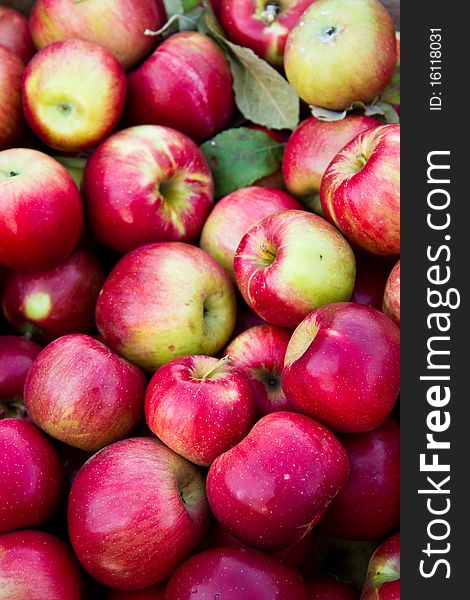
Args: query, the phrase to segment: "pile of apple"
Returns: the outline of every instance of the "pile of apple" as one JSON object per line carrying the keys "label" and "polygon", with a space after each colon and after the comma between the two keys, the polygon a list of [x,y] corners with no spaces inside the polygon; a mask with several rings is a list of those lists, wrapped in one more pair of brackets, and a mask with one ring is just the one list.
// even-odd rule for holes
{"label": "pile of apple", "polygon": [[68,0],[36,0],[29,17],[0,6],[0,567],[1,600],[399,600],[399,323],[400,319],[399,102],[395,99],[398,58],[397,37],[391,15],[379,0],[210,0]]}

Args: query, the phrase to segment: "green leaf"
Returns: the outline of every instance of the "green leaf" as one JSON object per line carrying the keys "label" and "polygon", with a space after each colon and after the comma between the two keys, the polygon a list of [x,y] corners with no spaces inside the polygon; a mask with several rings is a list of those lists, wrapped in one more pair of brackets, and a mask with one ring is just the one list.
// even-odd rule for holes
{"label": "green leaf", "polygon": [[184,0],[163,0],[164,5],[168,18],[171,18],[172,16],[182,14],[184,11]]}
{"label": "green leaf", "polygon": [[187,13],[191,12],[195,9],[200,6],[200,0],[182,0],[182,6],[185,13]]}
{"label": "green leaf", "polygon": [[400,120],[398,113],[392,105],[385,102],[379,101],[376,106],[381,109],[382,113],[382,117],[386,124],[391,124],[389,123],[395,124],[399,124]]}
{"label": "green leaf", "polygon": [[285,79],[272,67],[265,61],[260,58],[250,49],[234,44],[225,38],[219,23],[211,11],[206,9],[199,25],[199,30],[212,36],[225,50],[230,63],[234,84],[235,99],[238,108],[245,118],[253,122],[272,129],[295,129],[299,121],[300,103],[298,95]]}
{"label": "green leaf", "polygon": [[264,132],[243,127],[226,130],[203,144],[201,148],[208,162],[214,178],[216,199],[238,189],[251,185],[259,179],[277,171],[281,165],[284,145],[274,140]]}
{"label": "green leaf", "polygon": [[393,75],[391,80],[381,95],[381,100],[389,104],[400,105],[400,64],[398,64]]}

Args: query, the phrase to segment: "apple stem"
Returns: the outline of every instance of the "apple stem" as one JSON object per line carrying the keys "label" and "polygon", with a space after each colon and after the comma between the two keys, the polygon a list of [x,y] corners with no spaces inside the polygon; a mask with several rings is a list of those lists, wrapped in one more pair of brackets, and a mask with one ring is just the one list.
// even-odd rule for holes
{"label": "apple stem", "polygon": [[144,35],[149,36],[159,36],[166,32],[176,21],[178,21],[181,15],[179,14],[175,14],[158,30],[154,31],[148,28],[144,30]]}
{"label": "apple stem", "polygon": [[216,364],[203,375],[202,380],[203,381],[215,373],[216,371],[230,362],[231,358],[229,355],[227,355],[219,360]]}

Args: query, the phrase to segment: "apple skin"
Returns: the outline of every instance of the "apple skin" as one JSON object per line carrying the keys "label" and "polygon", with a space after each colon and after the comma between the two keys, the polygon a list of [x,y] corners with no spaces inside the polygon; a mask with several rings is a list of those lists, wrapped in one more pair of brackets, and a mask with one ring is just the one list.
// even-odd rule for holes
{"label": "apple skin", "polygon": [[376,550],[371,558],[365,584],[361,596],[361,600],[400,600],[400,533],[397,533],[383,542]]}
{"label": "apple skin", "polygon": [[302,205],[283,191],[266,187],[256,186],[252,186],[236,190],[219,200],[213,209],[205,223],[201,234],[200,247],[217,260],[230,276],[234,279],[233,265],[234,257],[238,246],[243,237],[252,226],[262,219],[277,212],[285,210],[302,210]]}
{"label": "apple skin", "polygon": [[168,600],[211,600],[215,598],[238,600],[254,599],[259,600],[307,600],[305,583],[297,571],[280,560],[262,552],[248,548],[227,547],[209,550],[193,556],[180,565],[169,581],[164,598]]}
{"label": "apple skin", "polygon": [[207,495],[210,506],[217,520],[233,535],[247,545],[270,550],[283,550],[299,541],[311,531],[348,477],[349,467],[346,452],[333,434],[319,423],[303,415],[289,412],[277,412],[268,415],[259,420],[245,439],[233,448],[216,459],[210,467],[207,480]]}
{"label": "apple skin", "polygon": [[0,584],[0,594],[2,598],[37,600],[82,600],[83,581],[78,564],[69,546],[62,541],[45,532],[33,530],[20,530],[0,535],[0,570],[2,577]]}
{"label": "apple skin", "polygon": [[26,376],[34,360],[41,351],[41,347],[32,341],[19,336],[11,335],[0,336],[0,400],[12,400],[18,398],[22,398],[23,392],[23,388]]}
{"label": "apple skin", "polygon": [[95,150],[85,167],[82,186],[93,231],[99,241],[118,252],[125,253],[147,243],[166,241],[194,242],[198,237],[213,203],[213,179],[202,152],[194,142],[181,132],[165,127],[145,125],[122,130],[108,138]]}
{"label": "apple skin", "polygon": [[36,0],[30,18],[30,28],[35,45],[39,49],[54,42],[73,38],[97,43],[106,48],[118,59],[126,70],[134,66],[146,57],[156,45],[155,38],[144,34],[145,29],[158,30],[165,23],[166,15],[162,2],[158,0],[140,0],[136,2],[132,0],[103,0],[80,3],[66,0]]}
{"label": "apple skin", "polygon": [[383,423],[392,410],[400,389],[400,333],[396,324],[376,309],[355,303],[335,303],[316,309],[294,331],[286,351],[285,364],[282,374],[282,387],[293,409],[315,418],[337,432],[356,433],[368,431]]}
{"label": "apple skin", "polygon": [[0,465],[0,479],[2,483],[0,490],[0,533],[20,528],[33,527],[44,523],[51,517],[58,506],[63,488],[63,472],[58,454],[46,436],[32,424],[21,419],[12,418],[0,420],[0,450],[2,458]]}
{"label": "apple skin", "polygon": [[325,216],[353,243],[367,251],[377,255],[391,256],[399,254],[400,250],[400,125],[388,124],[364,132],[356,137],[339,152],[329,165],[323,176],[320,193],[321,203]]}
{"label": "apple skin", "polygon": [[178,242],[164,242],[143,246],[127,254],[117,263],[105,282],[97,302],[96,319],[98,330],[107,344],[135,364],[152,372],[175,357],[196,354],[214,355],[222,349],[229,339],[235,325],[236,307],[235,294],[229,278],[215,260],[199,248]]}
{"label": "apple skin", "polygon": [[338,538],[350,540],[379,540],[399,528],[400,518],[400,428],[397,422],[390,418],[383,424],[370,432],[343,435],[339,438],[348,455],[351,470],[349,478],[339,493],[329,506],[327,511],[318,525],[318,529]]}
{"label": "apple skin", "polygon": [[352,587],[350,585],[340,581],[331,576],[318,576],[308,582],[308,600],[359,600],[359,593]]}
{"label": "apple skin", "polygon": [[312,4],[315,0],[282,0],[278,3],[271,3],[279,9],[274,11],[269,11],[270,1],[248,0],[222,0],[220,5],[219,16],[222,25],[230,40],[237,44],[251,49],[259,56],[277,68],[281,68],[283,64],[284,49],[287,37],[292,28],[296,25],[303,12]]}
{"label": "apple skin", "polygon": [[324,304],[349,300],[354,286],[355,272],[355,259],[351,248],[343,236],[323,218],[305,211],[290,210],[275,213],[256,223],[243,237],[237,249],[234,260],[234,272],[239,289],[248,305],[262,318],[273,325],[294,328],[315,308]]}
{"label": "apple skin", "polygon": [[388,316],[399,326],[400,324],[400,261],[399,259],[393,268],[387,280],[384,291],[382,308],[384,313]]}
{"label": "apple skin", "polygon": [[390,271],[390,267],[384,259],[368,253],[361,253],[356,256],[356,275],[355,286],[350,300],[353,302],[370,306],[382,311],[382,304],[385,286]]}
{"label": "apple skin", "polygon": [[85,248],[79,248],[53,268],[35,273],[11,272],[5,284],[2,294],[2,305],[5,316],[17,331],[28,334],[42,342],[49,342],[58,337],[71,333],[86,333],[94,329],[94,314],[96,301],[105,277],[102,267],[93,254]]}
{"label": "apple skin", "polygon": [[140,370],[112,352],[104,344],[86,335],[74,334],[61,337],[50,344],[39,354],[28,373],[24,390],[24,402],[31,420],[53,437],[72,446],[88,451],[95,451],[128,435],[142,418],[146,379]]}
{"label": "apple skin", "polygon": [[184,133],[199,143],[210,138],[229,126],[235,111],[234,94],[232,88],[232,77],[228,61],[220,47],[210,38],[198,32],[181,32],[173,35],[160,44],[156,51],[135,71],[128,75],[128,88],[125,113],[125,120],[133,125],[148,124],[168,126]]}
{"label": "apple skin", "polygon": [[288,139],[283,156],[282,171],[288,192],[300,199],[305,206],[314,212],[318,212],[320,206],[319,197],[321,181],[323,175],[330,162],[341,149],[345,145],[360,133],[374,127],[381,126],[381,122],[371,117],[360,115],[348,115],[343,120],[325,122],[312,117],[305,120],[301,123]]}
{"label": "apple skin", "polygon": [[301,19],[288,35],[284,57],[284,65],[287,79],[298,94],[307,104],[339,111],[347,108],[356,101],[371,102],[386,86],[392,77],[396,64],[396,43],[394,23],[387,9],[377,0],[316,0],[303,14]]}
{"label": "apple skin", "polygon": [[246,375],[233,367],[230,361],[198,355],[177,358],[159,368],[153,376],[148,387],[145,399],[145,416],[150,429],[172,450],[195,464],[209,466],[216,458],[239,442],[247,435],[255,421],[255,403],[253,390]]}
{"label": "apple skin", "polygon": [[42,142],[55,149],[70,152],[85,150],[94,146],[109,135],[116,126],[122,113],[126,90],[126,77],[123,69],[115,57],[105,48],[95,43],[73,39],[53,43],[40,50],[29,62],[24,72],[22,88],[22,94],[25,117],[32,130]]}
{"label": "apple skin", "polygon": [[281,387],[281,376],[286,351],[292,332],[287,329],[266,324],[252,327],[239,334],[225,349],[224,354],[230,357],[230,363],[248,377],[253,389],[258,415],[261,417],[273,412],[290,410],[290,406]]}
{"label": "apple skin", "polygon": [[95,455],[83,466],[73,483],[69,499],[68,524],[71,542],[79,560],[92,577],[111,588],[124,589],[137,589],[163,581],[199,543],[207,528],[210,514],[205,493],[203,476],[194,465],[174,453],[158,440],[147,438],[130,438],[107,446]]}
{"label": "apple skin", "polygon": [[80,195],[74,182],[64,167],[44,153],[29,149],[15,148],[0,152],[0,195],[2,199],[2,210],[0,214],[0,262],[11,268],[26,271],[37,271],[49,268],[70,254],[77,244],[83,228],[83,207]]}
{"label": "apple skin", "polygon": [[105,600],[164,600],[166,585],[164,584],[157,584],[149,587],[137,590],[110,590],[107,594]]}
{"label": "apple skin", "polygon": [[[0,46],[0,151],[11,146],[15,142],[22,131],[24,123],[23,118],[21,91],[21,82],[24,69],[24,64],[18,56],[9,50]],[[1,23],[1,13],[0,15],[0,25]]]}
{"label": "apple skin", "polygon": [[28,19],[15,9],[4,6],[0,6],[0,45],[14,53],[26,64],[31,58],[35,51],[30,32]]}

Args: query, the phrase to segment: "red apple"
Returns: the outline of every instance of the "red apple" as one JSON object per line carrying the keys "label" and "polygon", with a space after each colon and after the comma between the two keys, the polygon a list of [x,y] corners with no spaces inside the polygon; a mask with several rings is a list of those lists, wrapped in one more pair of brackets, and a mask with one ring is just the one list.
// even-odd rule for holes
{"label": "red apple", "polygon": [[287,38],[284,61],[287,79],[298,94],[306,103],[334,110],[344,110],[356,101],[371,102],[382,92],[392,77],[396,63],[395,27],[391,15],[379,0],[316,0],[304,13]]}
{"label": "red apple", "polygon": [[351,242],[372,253],[386,256],[399,254],[400,248],[400,125],[388,124],[364,132],[356,137],[339,152],[331,162],[324,174],[320,191],[322,208],[327,218],[340,229]]}
{"label": "red apple", "polygon": [[394,419],[388,419],[384,424],[369,432],[341,436],[340,440],[347,452],[351,469],[349,478],[337,496],[333,501],[318,526],[322,531],[339,538],[353,540],[376,540],[382,538],[399,527],[400,519],[400,427]]}
{"label": "red apple", "polygon": [[30,33],[28,19],[16,10],[5,6],[0,6],[0,46],[4,47],[20,57],[25,65],[34,54],[35,50]]}
{"label": "red apple", "polygon": [[70,538],[76,554],[85,569],[97,580],[112,588],[123,589],[138,589],[164,580],[199,543],[208,525],[209,514],[202,475],[196,467],[170,450],[158,440],[147,438],[131,438],[113,444],[100,451],[85,464],[73,482],[69,503],[68,519]]}
{"label": "red apple", "polygon": [[126,119],[132,124],[151,124],[168,126],[184,133],[198,142],[205,141],[227,127],[231,122],[235,108],[231,74],[228,61],[220,47],[210,38],[198,32],[182,32],[173,35],[164,41],[151,56],[135,71],[128,75],[128,90],[126,104]]}
{"label": "red apple", "polygon": [[297,571],[280,560],[262,552],[247,548],[226,547],[206,551],[191,557],[178,568],[169,581],[165,595],[165,600],[207,600],[215,598],[235,600],[285,600],[289,599],[307,600],[305,583]]}
{"label": "red apple", "polygon": [[8,335],[0,336],[0,419],[10,416],[22,416],[25,411],[23,403],[23,389],[26,376],[34,360],[41,350],[41,347],[31,341],[18,336]]}
{"label": "red apple", "polygon": [[382,308],[384,313],[388,316],[398,325],[400,325],[400,260],[398,260],[391,272],[387,280],[384,291]]}
{"label": "red apple", "polygon": [[282,387],[293,409],[304,413],[322,422],[336,431],[353,433],[368,431],[383,423],[392,410],[399,392],[400,380],[400,337],[398,327],[382,313],[370,307],[353,303],[337,303],[322,307],[312,312],[295,330],[287,348],[282,379]]}
{"label": "red apple", "polygon": [[105,277],[102,267],[93,254],[84,248],[80,248],[52,268],[35,273],[11,272],[5,284],[2,294],[2,303],[5,316],[17,331],[31,335],[39,340],[48,342],[60,336],[72,333],[87,333],[95,327],[94,316],[96,301]]}
{"label": "red apple", "polygon": [[178,131],[163,127],[148,125],[122,130],[105,140],[95,151],[86,164],[83,180],[83,189],[94,234],[103,244],[123,253],[148,243],[163,241],[177,241],[194,242],[198,237],[213,203],[213,183],[212,176],[202,152],[193,141]]}
{"label": "red apple", "polygon": [[353,587],[330,576],[318,576],[308,582],[308,600],[359,600],[359,594]]}
{"label": "red apple", "polygon": [[252,226],[262,219],[279,211],[296,209],[301,210],[303,206],[287,194],[279,190],[257,186],[251,186],[234,191],[218,201],[205,223],[202,233],[200,243],[201,248],[213,256],[233,279],[233,261],[238,246],[243,237]]}
{"label": "red apple", "polygon": [[72,446],[88,451],[95,451],[128,435],[139,422],[142,415],[146,381],[140,370],[112,352],[102,343],[86,335],[76,334],[61,337],[47,346],[36,359],[27,376],[24,392],[24,402],[30,418],[48,434]]}
{"label": "red apple", "polygon": [[0,420],[0,455],[2,459],[0,463],[0,479],[2,483],[0,490],[0,533],[20,528],[32,527],[44,523],[52,516],[60,501],[63,487],[63,475],[60,461],[56,451],[45,435],[32,424],[20,419],[13,418]]}
{"label": "red apple", "polygon": [[36,271],[49,268],[70,254],[75,247],[81,234],[83,223],[83,208],[80,195],[74,182],[64,167],[47,155],[34,150],[19,148],[0,151],[0,195],[2,199],[2,209],[0,213],[0,262],[11,268],[27,271]]}
{"label": "red apple", "polygon": [[96,323],[105,342],[129,360],[142,367],[152,371],[175,357],[193,354],[214,355],[225,346],[234,328],[236,307],[234,291],[228,276],[215,260],[197,247],[177,242],[164,242],[140,247],[123,257],[116,265],[103,286],[96,308]]}
{"label": "red apple", "polygon": [[157,370],[148,387],[145,400],[145,416],[150,429],[172,450],[192,462],[204,466],[209,466],[219,455],[233,447],[247,435],[255,421],[255,403],[253,390],[247,377],[231,365],[228,358],[218,359],[200,355],[174,359]]}
{"label": "red apple", "polygon": [[249,379],[254,392],[258,416],[263,416],[272,412],[290,410],[290,406],[281,387],[281,376],[286,351],[292,332],[286,329],[266,324],[253,327],[246,330],[233,339],[224,352],[230,359],[232,365],[243,372]]}
{"label": "red apple", "polygon": [[146,57],[155,46],[155,38],[145,35],[145,29],[157,30],[164,24],[166,15],[161,0],[104,0],[83,2],[64,0],[36,0],[30,18],[31,32],[36,46],[40,48],[57,41],[72,38],[94,42],[103,46],[116,56],[125,69],[129,69]]}
{"label": "red apple", "polygon": [[[59,150],[74,152],[92,147],[110,134],[117,124],[121,115],[125,97],[126,83],[125,73],[117,60],[106,48],[91,42],[72,39],[50,44],[38,52],[28,64],[24,72],[22,92],[25,116],[33,132],[47,145]],[[109,25],[109,30],[114,29]]]}
{"label": "red apple", "polygon": [[33,530],[22,530],[7,533],[0,535],[0,597],[11,600],[82,600],[83,582],[78,563],[68,545],[50,534]]}
{"label": "red apple", "polygon": [[320,518],[331,501],[345,482],[350,471],[346,452],[333,434],[323,426],[308,417],[290,412],[276,412],[262,418],[243,441],[216,459],[210,467],[207,480],[207,493],[210,506],[218,521],[233,535],[246,544],[265,549],[279,550],[287,548],[307,535]]}
{"label": "red apple", "polygon": [[400,533],[397,533],[382,543],[373,554],[370,561],[365,583],[360,600],[400,600]]}
{"label": "red apple", "polygon": [[304,11],[312,4],[315,0],[283,0],[279,2],[248,0],[222,0],[219,11],[220,21],[230,40],[242,46],[249,48],[268,62],[277,67],[282,67],[283,63],[284,48],[288,34],[295,25]]}
{"label": "red apple", "polygon": [[243,237],[237,249],[234,261],[234,273],[239,288],[246,302],[260,317],[272,324],[292,328],[296,327],[304,317],[317,307],[329,303],[348,300],[353,290],[355,274],[355,258],[349,245],[340,233],[324,219],[316,215],[301,210],[289,210],[275,213],[256,223]]}
{"label": "red apple", "polygon": [[366,253],[360,253],[356,258],[356,275],[355,286],[350,301],[371,306],[379,310],[382,310],[382,303],[386,281],[391,267],[380,257]]}
{"label": "red apple", "polygon": [[[18,56],[9,50],[0,46],[0,150],[10,147],[17,139],[23,128],[23,118],[21,94],[21,81],[24,68],[24,64]],[[2,178],[2,174],[0,170],[0,178]],[[2,23],[0,14],[0,25]]]}
{"label": "red apple", "polygon": [[316,213],[321,209],[319,195],[322,176],[331,161],[340,150],[358,134],[371,128],[379,126],[381,122],[371,117],[360,115],[348,115],[343,120],[325,122],[311,117],[302,122],[289,138],[283,156],[282,170],[287,189],[290,193],[301,200],[304,205]]}
{"label": "red apple", "polygon": [[137,590],[112,590],[107,593],[106,600],[164,600],[166,585],[164,584],[154,584],[156,585]]}

